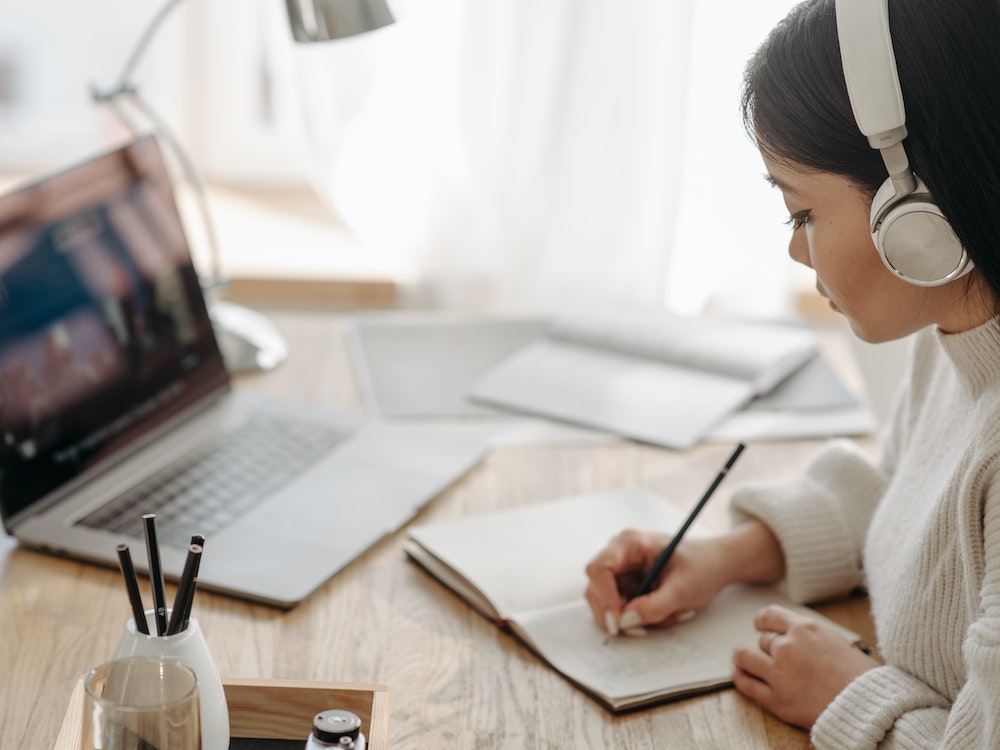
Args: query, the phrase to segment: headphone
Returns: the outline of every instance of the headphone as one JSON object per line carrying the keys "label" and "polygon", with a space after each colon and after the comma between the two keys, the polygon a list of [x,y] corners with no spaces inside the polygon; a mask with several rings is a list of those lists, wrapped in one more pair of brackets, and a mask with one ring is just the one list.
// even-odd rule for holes
{"label": "headphone", "polygon": [[853,112],[861,133],[867,137],[872,147],[881,151],[889,176],[874,196],[870,216],[870,229],[874,243],[885,266],[899,278],[914,285],[928,287],[943,285],[970,272],[973,263],[923,182],[912,173],[902,141],[906,137],[905,112],[889,28],[888,0],[836,0],[837,27],[845,77]]}

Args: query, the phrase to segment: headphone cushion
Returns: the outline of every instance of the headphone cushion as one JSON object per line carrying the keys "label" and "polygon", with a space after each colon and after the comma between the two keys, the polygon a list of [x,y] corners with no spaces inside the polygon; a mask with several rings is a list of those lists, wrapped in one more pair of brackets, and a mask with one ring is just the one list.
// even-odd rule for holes
{"label": "headphone cushion", "polygon": [[973,266],[961,243],[922,182],[918,181],[917,191],[897,200],[892,182],[888,180],[878,191],[872,205],[871,218],[881,217],[872,236],[884,264],[897,276],[910,283],[921,286],[935,286],[944,284],[969,272]]}

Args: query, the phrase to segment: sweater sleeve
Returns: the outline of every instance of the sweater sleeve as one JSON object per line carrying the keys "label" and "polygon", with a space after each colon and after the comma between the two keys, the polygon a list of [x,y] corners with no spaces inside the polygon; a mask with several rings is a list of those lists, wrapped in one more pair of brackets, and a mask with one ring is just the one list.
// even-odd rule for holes
{"label": "sweater sleeve", "polygon": [[731,506],[735,522],[755,517],[767,525],[779,540],[785,557],[786,578],[783,584],[789,597],[798,602],[820,601],[844,594],[863,583],[861,560],[863,542],[873,511],[887,483],[885,470],[849,441],[835,441],[816,457],[802,474],[776,483],[745,485],[734,493]]}
{"label": "sweater sleeve", "polygon": [[892,666],[879,667],[862,674],[840,693],[819,718],[812,730],[812,741],[819,750],[850,748],[861,750],[894,750],[905,748],[984,750],[1000,747],[1000,490],[993,489],[984,509],[983,521],[985,574],[980,592],[981,614],[966,632],[962,650],[967,677],[953,704],[914,676]]}

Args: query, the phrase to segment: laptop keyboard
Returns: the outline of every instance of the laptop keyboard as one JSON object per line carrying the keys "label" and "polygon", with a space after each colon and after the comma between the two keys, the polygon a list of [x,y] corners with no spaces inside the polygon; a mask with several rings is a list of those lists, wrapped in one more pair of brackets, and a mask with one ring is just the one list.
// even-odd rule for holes
{"label": "laptop keyboard", "polygon": [[259,503],[276,489],[320,459],[332,447],[352,433],[321,424],[272,415],[254,415],[244,423],[180,458],[127,492],[80,520],[75,524],[141,538],[143,534],[142,514],[155,513],[158,539],[163,544],[186,547],[192,535],[198,533],[208,536],[218,531]]}

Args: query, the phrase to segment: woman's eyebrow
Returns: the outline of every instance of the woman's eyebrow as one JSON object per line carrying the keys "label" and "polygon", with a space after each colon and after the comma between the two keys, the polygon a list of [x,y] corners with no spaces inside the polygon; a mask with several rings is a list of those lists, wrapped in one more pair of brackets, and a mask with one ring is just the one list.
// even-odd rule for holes
{"label": "woman's eyebrow", "polygon": [[763,175],[766,182],[770,185],[779,189],[785,193],[795,194],[797,191],[786,183],[776,178],[768,172]]}

